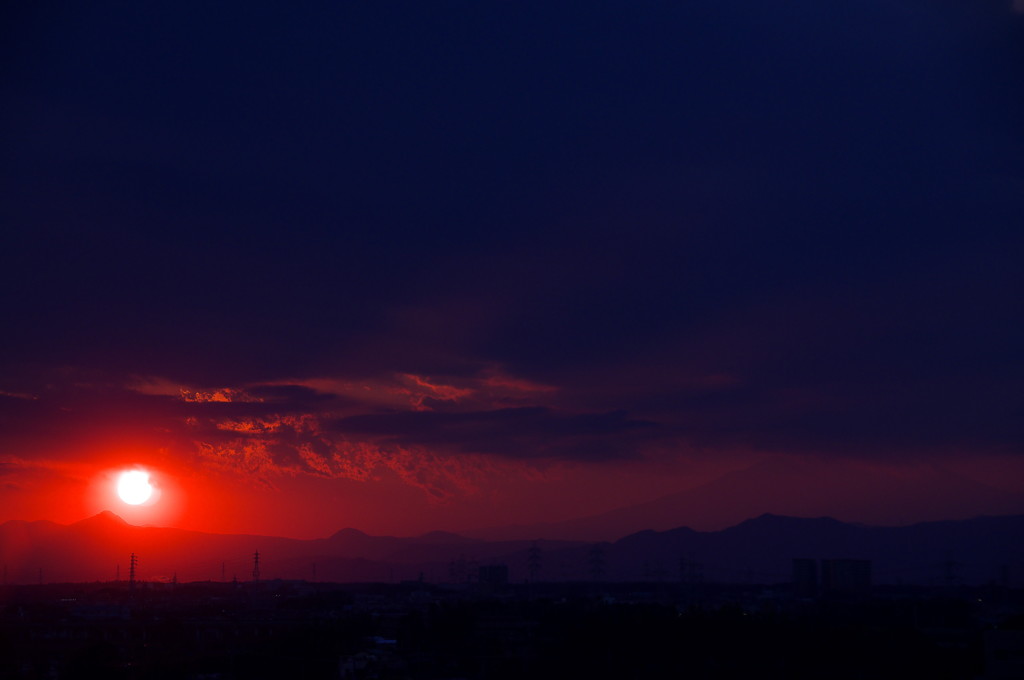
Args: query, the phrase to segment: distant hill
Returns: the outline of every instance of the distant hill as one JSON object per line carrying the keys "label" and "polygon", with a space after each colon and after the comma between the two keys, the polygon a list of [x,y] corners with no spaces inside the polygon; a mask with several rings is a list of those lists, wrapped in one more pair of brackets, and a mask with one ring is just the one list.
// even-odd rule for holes
{"label": "distant hill", "polygon": [[830,518],[795,518],[767,514],[718,532],[696,532],[683,528],[662,532],[639,532],[608,545],[606,562],[622,567],[615,577],[627,580],[644,576],[641,569],[666,573],[668,578],[678,578],[681,565],[712,582],[777,582],[790,580],[793,558],[831,559],[836,558],[864,559],[872,561],[874,583],[934,585],[1009,581],[1018,587],[1024,585],[1024,516],[984,517],[968,520],[921,523],[902,527],[873,527],[840,522]]}
{"label": "distant hill", "polygon": [[477,565],[507,564],[513,582],[528,578],[533,548],[538,580],[581,580],[598,577],[617,581],[675,581],[681,578],[719,582],[779,583],[789,581],[793,557],[871,559],[876,583],[928,584],[1004,582],[1024,586],[1024,515],[922,523],[901,527],[874,527],[845,523],[829,518],[797,518],[766,514],[720,531],[702,532],[683,527],[660,532],[650,530],[634,533],[614,542],[590,543],[575,541],[485,541],[442,532],[409,538],[368,535],[355,529],[344,529],[325,539],[303,540],[265,536],[212,534],[169,528],[131,526],[112,513],[106,512],[70,525],[39,522],[10,521],[0,526],[0,556],[9,583],[108,581],[118,576],[127,581],[130,553],[138,556],[138,580],[251,580],[254,552],[260,551],[260,574],[263,579],[283,578],[347,582],[384,582],[422,578],[432,582],[451,582],[473,574]]}
{"label": "distant hill", "polygon": [[595,515],[554,523],[505,526],[465,532],[475,537],[501,540],[557,537],[591,541],[612,540],[646,529],[665,531],[682,525],[704,530],[723,529],[765,512],[786,516],[815,517],[827,514],[848,521],[879,525],[902,525],[948,518],[953,511],[959,517],[1018,514],[1024,512],[1024,495],[1002,491],[958,475],[938,465],[919,466],[900,475],[897,471],[844,461],[800,460],[777,456],[691,489]]}

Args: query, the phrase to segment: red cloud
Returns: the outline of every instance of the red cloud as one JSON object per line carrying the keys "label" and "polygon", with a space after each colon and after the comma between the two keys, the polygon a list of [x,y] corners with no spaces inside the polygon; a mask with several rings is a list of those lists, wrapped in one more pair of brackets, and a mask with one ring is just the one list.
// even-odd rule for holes
{"label": "red cloud", "polygon": [[423,404],[428,398],[438,400],[455,402],[470,397],[475,393],[475,389],[461,388],[451,385],[430,382],[427,378],[411,374],[400,374],[400,378],[404,379],[407,383],[412,383],[412,387],[408,391],[413,406],[418,410],[429,410],[429,406]]}
{"label": "red cloud", "polygon": [[181,387],[180,394],[182,400],[188,402],[219,402],[223,403],[234,402],[262,402],[263,399],[247,393],[244,389],[238,388],[226,388],[210,391],[192,391]]}

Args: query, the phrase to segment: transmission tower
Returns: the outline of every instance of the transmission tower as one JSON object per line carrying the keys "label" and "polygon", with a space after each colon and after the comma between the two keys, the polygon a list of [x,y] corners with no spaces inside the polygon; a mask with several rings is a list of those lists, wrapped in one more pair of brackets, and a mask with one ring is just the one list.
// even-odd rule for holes
{"label": "transmission tower", "polygon": [[259,567],[260,555],[258,549],[254,554],[254,565],[252,574],[252,578],[254,583],[260,581],[260,571]]}
{"label": "transmission tower", "polygon": [[137,564],[137,557],[135,553],[130,553],[129,584],[130,588],[134,588],[135,582],[135,575]]}

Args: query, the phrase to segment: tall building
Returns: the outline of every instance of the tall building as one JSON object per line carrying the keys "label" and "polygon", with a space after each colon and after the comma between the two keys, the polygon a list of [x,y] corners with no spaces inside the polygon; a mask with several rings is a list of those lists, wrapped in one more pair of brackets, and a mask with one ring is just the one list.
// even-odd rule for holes
{"label": "tall building", "polygon": [[871,561],[855,559],[823,559],[821,563],[821,585],[823,594],[869,594],[871,586]]}

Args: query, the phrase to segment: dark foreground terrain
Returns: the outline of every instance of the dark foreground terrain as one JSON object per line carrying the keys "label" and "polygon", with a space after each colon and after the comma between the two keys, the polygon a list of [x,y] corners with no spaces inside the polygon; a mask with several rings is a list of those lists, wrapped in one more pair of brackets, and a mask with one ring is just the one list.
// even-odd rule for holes
{"label": "dark foreground terrain", "polygon": [[1024,590],[1003,588],[881,589],[854,597],[797,598],[789,586],[721,586],[665,583],[635,584],[434,585],[421,583],[350,585],[280,581],[256,583],[123,584],[119,583],[8,586],[0,590],[0,678],[22,678],[460,678],[986,678],[1024,677]]}

